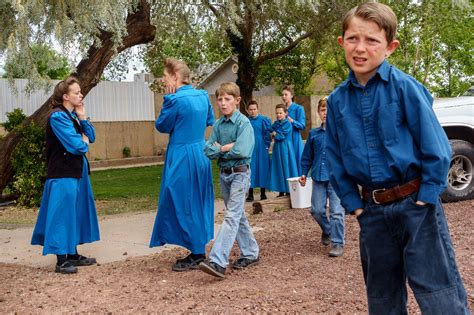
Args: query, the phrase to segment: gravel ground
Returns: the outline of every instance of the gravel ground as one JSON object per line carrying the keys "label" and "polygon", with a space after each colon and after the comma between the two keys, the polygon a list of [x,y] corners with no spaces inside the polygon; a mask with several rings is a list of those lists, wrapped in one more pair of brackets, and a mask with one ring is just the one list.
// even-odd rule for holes
{"label": "gravel ground", "polygon": [[[183,273],[172,272],[170,268],[175,260],[187,253],[181,249],[174,249],[150,256],[130,258],[124,261],[81,268],[76,275],[62,275],[54,273],[51,266],[44,268],[33,268],[10,264],[0,264],[0,313],[115,312],[123,313],[135,312],[198,313],[221,312],[226,313],[246,313],[281,312],[321,314],[367,314],[366,297],[359,258],[358,239],[358,224],[353,216],[346,217],[346,243],[344,257],[330,258],[327,254],[329,249],[319,244],[320,230],[306,209],[293,209],[278,212],[268,212],[250,216],[250,222],[257,231],[256,236],[261,248],[261,264],[239,272],[228,269],[225,280],[219,280],[197,270]],[[468,294],[469,307],[474,310],[474,221],[473,217],[474,201],[445,204],[458,263]],[[410,314],[420,313],[411,294],[408,301]],[[234,248],[231,260],[238,258],[238,250]]]}

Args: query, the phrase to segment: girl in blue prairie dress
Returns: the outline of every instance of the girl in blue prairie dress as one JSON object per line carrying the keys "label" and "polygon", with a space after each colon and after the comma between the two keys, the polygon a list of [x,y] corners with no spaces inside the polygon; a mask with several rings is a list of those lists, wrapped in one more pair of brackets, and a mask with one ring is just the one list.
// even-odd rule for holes
{"label": "girl in blue prairie dress", "polygon": [[272,137],[274,141],[271,164],[269,189],[273,191],[280,191],[279,198],[285,194],[289,194],[289,187],[286,178],[297,177],[298,172],[291,139],[292,128],[291,124],[286,117],[287,117],[287,110],[286,106],[282,104],[278,104],[276,107],[276,113],[277,119],[273,124],[270,129]]}
{"label": "girl in blue prairie dress", "polygon": [[302,139],[301,132],[305,130],[306,122],[305,112],[303,106],[296,104],[293,100],[294,92],[292,87],[287,85],[282,88],[282,99],[288,110],[287,120],[291,123],[292,128],[291,139],[293,147],[296,164],[298,169],[298,173],[301,173],[301,167],[300,162],[304,147]]}
{"label": "girl in blue prairie dress", "polygon": [[85,155],[88,151],[89,143],[95,142],[95,132],[94,128],[87,119],[83,102],[83,98],[78,80],[73,77],[69,77],[56,85],[53,95],[53,108],[46,127],[46,142],[47,176],[37,220],[33,233],[31,245],[43,245],[43,255],[52,254],[57,254],[56,272],[65,273],[73,273],[78,272],[76,266],[84,266],[96,264],[95,258],[88,258],[77,253],[77,245],[93,242],[100,239],[96,209],[89,177],[89,165]]}
{"label": "girl in blue prairie dress", "polygon": [[267,117],[259,114],[258,103],[253,100],[248,103],[247,110],[249,115],[249,119],[254,131],[255,143],[254,149],[252,154],[250,167],[251,171],[251,181],[247,199],[245,200],[250,202],[254,200],[253,193],[253,189],[260,186],[260,199],[263,200],[267,199],[266,192],[266,188],[268,188],[268,180],[270,173],[270,159],[269,150],[271,142],[271,138],[269,130],[271,125],[271,120]]}
{"label": "girl in blue prairie dress", "polygon": [[166,89],[162,109],[155,123],[156,128],[160,133],[169,133],[169,140],[164,165],[157,214],[150,243],[150,247],[173,244],[187,248],[191,253],[184,258],[178,259],[171,269],[174,271],[185,271],[191,269],[196,269],[205,257],[205,246],[214,237],[214,195],[210,160],[204,155],[204,134],[207,126],[214,125],[214,113],[207,92],[203,90],[196,90],[189,83],[189,69],[184,62],[170,58],[165,61],[164,75],[162,79]]}

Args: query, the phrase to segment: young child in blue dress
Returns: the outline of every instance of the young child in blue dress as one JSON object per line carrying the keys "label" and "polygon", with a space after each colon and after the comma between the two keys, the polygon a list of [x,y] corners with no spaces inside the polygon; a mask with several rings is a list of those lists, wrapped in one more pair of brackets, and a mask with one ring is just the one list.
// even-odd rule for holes
{"label": "young child in blue dress", "polygon": [[97,259],[79,255],[77,251],[77,245],[93,242],[100,239],[96,209],[89,177],[90,172],[88,162],[85,155],[88,151],[89,144],[95,141],[95,132],[94,128],[87,118],[80,87],[79,82],[75,77],[69,77],[56,85],[53,95],[53,109],[50,115],[46,129],[46,144],[47,176],[36,225],[33,233],[31,245],[43,245],[43,255],[54,254],[58,257],[55,272],[69,274],[77,272],[77,266],[85,266],[95,264]]}
{"label": "young child in blue dress", "polygon": [[277,119],[270,128],[271,135],[274,142],[271,164],[269,190],[280,192],[278,198],[289,194],[289,187],[287,182],[287,178],[298,177],[298,170],[291,138],[292,136],[292,125],[287,118],[288,111],[286,106],[282,104],[277,104],[275,110]]}
{"label": "young child in blue dress", "polygon": [[266,193],[266,189],[268,185],[268,179],[270,168],[270,159],[269,150],[271,142],[271,139],[269,131],[271,124],[271,119],[258,113],[259,111],[258,103],[254,99],[248,103],[247,110],[249,115],[249,119],[254,131],[255,143],[250,165],[251,171],[251,183],[246,201],[250,202],[254,200],[253,189],[260,186],[260,199],[263,200],[267,199]]}

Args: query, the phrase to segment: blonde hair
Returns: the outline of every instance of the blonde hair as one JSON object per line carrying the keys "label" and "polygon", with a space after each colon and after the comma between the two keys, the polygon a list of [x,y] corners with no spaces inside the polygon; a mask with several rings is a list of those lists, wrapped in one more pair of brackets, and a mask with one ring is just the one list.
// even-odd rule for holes
{"label": "blonde hair", "polygon": [[275,110],[280,109],[278,108],[283,109],[283,110],[286,114],[288,111],[287,107],[283,104],[278,104],[275,106]]}
{"label": "blonde hair", "polygon": [[318,106],[317,109],[318,113],[323,107],[326,108],[327,106],[327,97],[325,97],[321,98],[318,102]]}
{"label": "blonde hair", "polygon": [[225,82],[227,83],[222,83],[217,89],[215,93],[216,97],[219,97],[219,95],[224,94],[226,94],[234,96],[235,98],[240,97],[240,90],[239,86],[235,83],[231,82]]}
{"label": "blonde hair", "polygon": [[351,21],[353,17],[358,17],[364,20],[369,21],[376,23],[379,27],[385,31],[387,42],[390,43],[394,40],[396,36],[397,24],[397,18],[392,9],[388,6],[384,4],[380,3],[371,2],[367,2],[359,5],[355,7],[348,11],[344,17],[342,25],[343,32],[342,35],[344,38],[344,33],[348,28]]}
{"label": "blonde hair", "polygon": [[69,89],[72,84],[76,83],[80,85],[79,81],[76,77],[72,76],[70,76],[65,79],[59,82],[55,87],[53,92],[52,101],[52,107],[55,108],[61,105],[63,105],[63,95],[68,93]]}
{"label": "blonde hair", "polygon": [[164,68],[168,73],[173,74],[177,73],[180,75],[181,79],[181,83],[186,84],[190,84],[190,70],[189,68],[184,61],[179,60],[174,58],[167,58],[164,63]]}

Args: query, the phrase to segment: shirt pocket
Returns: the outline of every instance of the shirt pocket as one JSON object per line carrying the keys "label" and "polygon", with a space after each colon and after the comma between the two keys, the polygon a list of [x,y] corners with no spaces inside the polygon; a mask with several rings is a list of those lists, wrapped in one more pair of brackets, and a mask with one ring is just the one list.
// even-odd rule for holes
{"label": "shirt pocket", "polygon": [[378,129],[381,140],[384,144],[391,144],[399,142],[399,130],[402,118],[402,113],[401,113],[399,104],[396,101],[391,103],[384,103],[379,107],[378,118]]}

